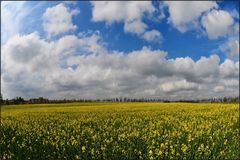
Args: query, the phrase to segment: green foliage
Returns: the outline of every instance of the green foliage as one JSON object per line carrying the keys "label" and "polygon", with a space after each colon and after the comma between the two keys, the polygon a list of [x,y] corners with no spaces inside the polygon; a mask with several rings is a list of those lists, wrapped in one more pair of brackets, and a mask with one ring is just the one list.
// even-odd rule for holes
{"label": "green foliage", "polygon": [[197,159],[239,159],[239,113],[237,104],[227,104],[169,103],[72,103],[70,104],[52,104],[30,105],[7,106],[2,108],[2,131],[0,159],[94,159]]}

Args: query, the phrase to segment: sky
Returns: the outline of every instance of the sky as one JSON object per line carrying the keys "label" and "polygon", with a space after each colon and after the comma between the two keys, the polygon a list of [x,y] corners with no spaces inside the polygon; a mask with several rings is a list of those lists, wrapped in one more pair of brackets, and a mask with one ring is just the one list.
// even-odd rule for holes
{"label": "sky", "polygon": [[4,99],[20,96],[27,99],[38,97],[44,97],[52,99],[79,99],[86,98],[90,99],[123,97],[136,98],[191,99],[198,99],[231,96],[239,96],[239,1],[233,1],[153,1],[127,1],[123,2],[115,1],[106,2],[102,1],[55,1],[51,2],[37,1],[1,1],[1,92]]}

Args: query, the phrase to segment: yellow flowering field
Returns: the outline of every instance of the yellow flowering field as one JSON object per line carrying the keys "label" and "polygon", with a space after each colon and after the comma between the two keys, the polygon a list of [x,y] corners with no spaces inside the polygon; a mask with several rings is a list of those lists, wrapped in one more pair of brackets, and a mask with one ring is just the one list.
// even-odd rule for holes
{"label": "yellow flowering field", "polygon": [[1,115],[1,134],[0,159],[31,159],[42,160],[51,159],[114,159],[118,160],[123,159],[239,159],[239,104],[232,104],[190,103],[150,103],[146,102],[136,103],[115,103],[111,102],[107,103],[98,103],[80,103],[58,104],[46,104],[2,106]]}

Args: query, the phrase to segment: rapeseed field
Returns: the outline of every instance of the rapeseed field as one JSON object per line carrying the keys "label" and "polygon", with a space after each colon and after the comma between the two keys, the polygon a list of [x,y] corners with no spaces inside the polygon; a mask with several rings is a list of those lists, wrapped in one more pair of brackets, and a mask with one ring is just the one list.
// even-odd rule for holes
{"label": "rapeseed field", "polygon": [[145,102],[139,103],[108,103],[80,103],[58,104],[43,104],[2,106],[1,117],[1,140],[0,153],[1,159],[21,159],[25,160],[30,159],[42,160],[53,159],[105,159],[109,160],[114,159],[118,160],[125,159],[229,159],[239,159],[239,104],[183,103],[149,103]]}

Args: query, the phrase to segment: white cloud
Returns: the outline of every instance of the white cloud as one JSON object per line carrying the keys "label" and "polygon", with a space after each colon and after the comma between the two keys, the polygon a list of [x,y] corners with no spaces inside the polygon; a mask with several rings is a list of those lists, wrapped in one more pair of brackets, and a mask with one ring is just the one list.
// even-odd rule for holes
{"label": "white cloud", "polygon": [[73,24],[72,20],[72,16],[77,15],[80,11],[77,9],[71,11],[62,3],[50,8],[47,8],[44,14],[43,15],[43,27],[46,32],[50,35],[52,35],[54,36],[59,34],[68,32],[69,31],[76,30],[77,26]]}
{"label": "white cloud", "polygon": [[218,7],[216,2],[212,1],[188,1],[165,1],[165,3],[168,7],[168,11],[170,15],[169,20],[173,25],[176,28],[181,32],[184,32],[192,28],[194,28],[198,25],[198,21],[197,21],[201,15],[205,12],[211,10],[209,9]]}
{"label": "white cloud", "polygon": [[239,60],[239,42],[238,38],[234,39],[236,38],[233,38],[229,39],[224,43],[219,46],[218,50],[226,54],[226,56],[230,59],[235,60]]}
{"label": "white cloud", "polygon": [[235,60],[235,59],[238,60],[239,58],[239,40],[235,39],[229,39],[229,40],[221,45],[220,45],[219,49],[226,54],[228,58]]}
{"label": "white cloud", "polygon": [[147,26],[147,25],[140,20],[136,19],[138,20],[128,21],[126,22],[124,26],[124,31],[127,32],[139,34],[141,34],[146,30]]}
{"label": "white cloud", "polygon": [[[100,33],[96,32],[91,34],[82,34],[78,37],[73,35],[67,35],[55,41],[50,41],[39,37],[38,33],[34,33],[27,35],[18,35],[11,38],[2,48],[2,92],[4,97],[11,98],[17,96],[22,96],[26,98],[42,96],[53,98],[91,98],[126,97],[139,97],[182,98],[186,99],[197,98],[206,98],[218,96],[234,96],[239,94],[237,82],[239,71],[239,62],[235,62],[228,60],[220,64],[219,57],[215,55],[208,57],[203,57],[199,60],[195,61],[188,57],[182,57],[174,59],[167,59],[166,52],[159,50],[154,50],[147,47],[127,53],[116,51],[108,51],[101,42]],[[218,86],[225,86],[221,93],[216,92]]]}
{"label": "white cloud", "polygon": [[[8,56],[12,56],[10,58],[16,62],[21,63],[25,63],[32,60],[33,59],[40,54],[41,54],[42,44],[42,42],[39,42],[39,36],[35,33],[29,34],[31,35],[20,37],[22,36],[17,35],[12,38],[10,42],[6,45],[9,50],[7,52],[13,53]],[[13,46],[15,47],[10,47]],[[24,44],[26,45],[23,45]]]}
{"label": "white cloud", "polygon": [[40,39],[39,35],[35,32],[28,35],[24,35],[24,36],[17,35],[9,39],[9,41],[1,48],[2,50],[2,60],[1,62],[3,66],[2,69],[2,73],[4,74],[6,73],[11,75],[8,76],[12,76],[16,78],[17,78],[17,76],[23,72],[30,73],[36,72],[40,70],[43,71],[47,70],[51,71],[51,67],[55,65],[54,60],[56,59],[52,58],[55,56],[53,50],[53,42],[49,43],[44,40]]}
{"label": "white cloud", "polygon": [[29,14],[29,10],[25,7],[25,3],[27,3],[22,1],[20,2],[15,2],[5,1],[1,1],[1,39],[2,43],[4,43],[11,37],[19,33],[22,27],[22,22],[25,17]]}
{"label": "white cloud", "polygon": [[219,85],[218,84],[215,88],[214,86],[214,91],[220,93],[224,92],[223,93],[232,88],[237,88],[238,90],[239,86],[239,78],[231,78],[227,77],[229,78],[224,78],[220,80]]}
{"label": "white cloud", "polygon": [[238,87],[239,85],[239,80],[235,79],[226,79],[225,81],[225,79],[221,82],[225,85],[223,86],[229,86]]}
{"label": "white cloud", "polygon": [[160,88],[165,92],[173,92],[187,90],[196,90],[198,89],[198,85],[194,83],[190,82],[188,82],[185,80],[178,80],[180,81],[167,82],[160,85]]}
{"label": "white cloud", "polygon": [[231,58],[235,58],[239,59],[239,41],[237,40],[233,40],[235,41],[232,41],[228,43],[230,50],[229,55]]}
{"label": "white cloud", "polygon": [[196,74],[200,76],[201,77],[206,77],[208,75],[213,75],[218,73],[220,58],[216,55],[212,55],[208,58],[204,57],[202,57],[196,62],[194,67]]}
{"label": "white cloud", "polygon": [[123,22],[124,24],[124,31],[137,34],[141,34],[147,29],[147,25],[142,21],[142,19],[145,13],[149,14],[153,13],[155,9],[153,6],[151,1],[143,1],[139,2],[135,1],[110,1],[112,2],[106,1],[92,1],[93,8],[92,11],[92,19],[95,23],[96,22],[104,21],[109,25],[115,22]]}
{"label": "white cloud", "polygon": [[216,86],[215,88],[214,86],[214,91],[217,92],[221,92],[225,90],[225,87],[223,86]]}
{"label": "white cloud", "polygon": [[[130,33],[136,34],[143,38],[144,40],[149,41],[158,40],[160,41],[162,37],[160,32],[154,29],[149,31],[147,31],[148,26],[147,24],[143,22],[144,15],[147,13],[150,19],[154,11],[156,11],[151,1],[143,1],[139,2],[129,1],[124,2],[116,1],[111,2],[107,1],[97,2],[99,1],[94,1],[92,2],[91,2],[93,6],[92,13],[92,19],[94,22],[98,22],[102,21],[106,22],[107,25],[111,25],[112,23],[119,22],[123,22],[124,24],[124,31]],[[161,10],[159,19],[163,18],[163,9],[159,9]]]}
{"label": "white cloud", "polygon": [[168,72],[172,72],[172,74],[182,77],[183,77],[187,80],[192,82],[203,83],[215,81],[214,80],[217,76],[218,78],[219,72],[219,57],[216,55],[212,55],[209,57],[202,57],[197,61],[195,62],[189,57],[176,58],[175,60],[171,60],[171,62],[169,68],[172,68],[172,71],[168,71]]}
{"label": "white cloud", "polygon": [[32,34],[20,36],[18,35],[11,38],[2,48],[2,75],[3,81],[5,81],[3,88],[6,87],[16,86],[8,92],[8,94],[21,95],[24,91],[26,96],[33,96],[37,94],[44,93],[43,95],[48,95],[48,92],[54,92],[54,90],[58,88],[54,85],[59,77],[65,77],[64,72],[65,74],[67,66],[65,68],[66,63],[65,58],[72,56],[78,52],[83,52],[78,54],[83,54],[96,51],[102,51],[97,43],[99,38],[95,35],[87,37],[83,37],[80,39],[74,36],[66,36],[62,38],[56,42],[48,42],[44,39],[41,39],[37,33],[32,33]]}
{"label": "white cloud", "polygon": [[217,39],[217,38],[225,36],[229,34],[232,29],[234,23],[234,19],[232,18],[231,14],[226,11],[222,10],[213,10],[206,15],[202,17],[202,24],[204,28],[205,28],[209,38],[212,39]]}
{"label": "white cloud", "polygon": [[162,37],[161,33],[159,31],[155,30],[150,30],[152,31],[146,31],[143,36],[144,39],[148,41],[152,41],[157,40],[161,41]]}
{"label": "white cloud", "polygon": [[239,62],[234,63],[232,60],[228,59],[227,59],[220,65],[219,70],[220,68],[220,75],[223,77],[239,77]]}

